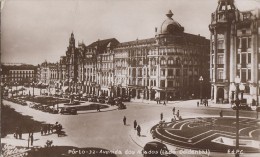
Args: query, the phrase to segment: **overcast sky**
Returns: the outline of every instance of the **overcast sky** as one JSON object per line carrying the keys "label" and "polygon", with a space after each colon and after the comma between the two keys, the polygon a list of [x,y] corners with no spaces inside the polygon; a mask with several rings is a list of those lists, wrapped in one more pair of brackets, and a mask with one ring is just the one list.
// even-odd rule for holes
{"label": "overcast sky", "polygon": [[[55,62],[59,61],[60,56],[64,55],[68,45],[71,32],[74,32],[76,43],[83,41],[87,45],[99,39],[115,38],[121,42],[129,41],[154,37],[154,33],[155,27],[159,27],[166,17],[165,15],[168,10],[172,10],[173,14],[173,19],[177,21],[185,28],[185,32],[195,34],[199,34],[208,38],[210,34],[208,28],[211,13],[216,9],[218,0],[5,0],[2,10],[1,16],[1,50],[3,63],[27,63],[36,65],[41,63],[45,60],[51,62]],[[235,0],[239,10],[244,10],[253,9],[260,6],[260,0]]]}

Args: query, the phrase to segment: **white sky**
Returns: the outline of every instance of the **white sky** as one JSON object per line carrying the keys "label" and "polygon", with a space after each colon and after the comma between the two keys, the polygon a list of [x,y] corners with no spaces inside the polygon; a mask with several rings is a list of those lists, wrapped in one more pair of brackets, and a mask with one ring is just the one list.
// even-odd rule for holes
{"label": "white sky", "polygon": [[[210,34],[208,29],[211,13],[215,11],[218,0],[5,0],[1,15],[1,61],[4,63],[27,63],[36,65],[41,63],[45,60],[52,62],[58,61],[60,56],[64,55],[68,45],[71,32],[73,31],[77,43],[83,41],[87,45],[99,39],[115,38],[121,42],[154,37],[154,28],[160,26],[165,19],[166,12],[171,9],[174,15],[173,18],[177,21],[185,28],[185,32],[195,34],[199,34],[208,38]],[[260,8],[260,0],[235,0],[237,6],[239,10],[244,10],[253,9],[257,7]]]}

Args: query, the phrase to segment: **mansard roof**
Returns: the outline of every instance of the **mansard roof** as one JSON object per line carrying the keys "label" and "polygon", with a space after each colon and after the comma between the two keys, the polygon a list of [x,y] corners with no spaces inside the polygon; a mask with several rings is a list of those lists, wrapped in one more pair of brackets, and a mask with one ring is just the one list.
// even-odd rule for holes
{"label": "mansard roof", "polygon": [[114,38],[110,38],[110,39],[99,40],[95,42],[94,42],[86,47],[94,47],[98,46],[100,48],[106,48],[108,45],[109,43],[111,47],[117,46],[116,45],[120,42],[118,40]]}
{"label": "mansard roof", "polygon": [[138,40],[140,39],[135,40],[135,41],[123,42],[117,45],[119,46],[116,47],[124,47],[129,46],[140,45],[151,44],[155,44],[156,43],[156,39],[154,38],[147,38],[149,39],[144,39]]}

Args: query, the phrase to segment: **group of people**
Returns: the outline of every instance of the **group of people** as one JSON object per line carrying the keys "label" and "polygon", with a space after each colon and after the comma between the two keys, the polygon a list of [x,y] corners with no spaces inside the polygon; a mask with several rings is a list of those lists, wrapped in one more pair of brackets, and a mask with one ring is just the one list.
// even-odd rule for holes
{"label": "group of people", "polygon": [[[141,136],[141,129],[140,125],[138,125],[136,120],[134,120],[134,129],[137,130],[137,135],[140,136]],[[123,119],[123,124],[126,125],[126,116],[124,116]]]}
{"label": "group of people", "polygon": [[[180,115],[180,111],[178,109],[175,115],[175,110],[176,110],[174,106],[172,110],[174,117],[175,120],[178,118],[180,121],[182,118]],[[173,122],[173,119],[172,120]],[[176,117],[177,117],[177,118],[176,118]]]}
{"label": "group of people", "polygon": [[134,129],[137,130],[137,135],[140,136],[141,136],[141,129],[140,125],[137,125],[137,121],[135,119],[134,122]]}
{"label": "group of people", "polygon": [[20,127],[16,127],[15,134],[14,132],[14,136],[16,139],[20,138],[18,139],[22,139],[22,129]]}
{"label": "group of people", "polygon": [[54,124],[42,124],[41,129],[41,133],[42,137],[44,135],[49,135],[49,134],[54,132],[54,130],[55,130],[58,136],[59,137],[61,133],[62,127],[62,125],[57,122],[53,125]]}
{"label": "group of people", "polygon": [[[205,99],[201,101],[201,104],[205,106],[208,106],[208,99]],[[197,105],[198,108],[200,104],[200,103],[198,100]]]}
{"label": "group of people", "polygon": [[42,124],[41,129],[41,134],[42,136],[48,134],[53,133],[53,129],[54,129],[52,124]]}

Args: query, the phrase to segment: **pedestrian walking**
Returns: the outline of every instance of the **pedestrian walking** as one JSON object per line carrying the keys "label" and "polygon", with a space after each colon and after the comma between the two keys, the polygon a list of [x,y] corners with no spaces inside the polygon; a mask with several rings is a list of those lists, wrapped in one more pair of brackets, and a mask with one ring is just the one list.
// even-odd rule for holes
{"label": "pedestrian walking", "polygon": [[172,110],[173,114],[174,116],[175,114],[175,108],[174,106]]}
{"label": "pedestrian walking", "polygon": [[199,100],[197,103],[197,107],[199,107]]}
{"label": "pedestrian walking", "polygon": [[31,138],[31,146],[33,146],[34,137],[33,136],[33,131],[31,134],[30,140]]}
{"label": "pedestrian walking", "polygon": [[19,139],[22,139],[22,131],[20,127],[19,127],[18,131],[19,137]]}
{"label": "pedestrian walking", "polygon": [[165,99],[163,105],[166,105],[166,102]]}
{"label": "pedestrian walking", "polygon": [[46,136],[47,132],[47,125],[45,123],[44,128],[44,133]]}
{"label": "pedestrian walking", "polygon": [[44,131],[43,126],[42,124],[41,126],[41,136],[42,136]]}
{"label": "pedestrian walking", "polygon": [[19,130],[17,126],[16,128],[15,135],[14,135],[16,139],[18,138],[18,134]]}
{"label": "pedestrian walking", "polygon": [[179,118],[179,111],[178,109],[176,116]]}
{"label": "pedestrian walking", "polygon": [[137,135],[140,136],[141,128],[139,124],[137,127]]}
{"label": "pedestrian walking", "polygon": [[134,121],[134,129],[136,130],[137,125],[137,121],[135,119]]}
{"label": "pedestrian walking", "polygon": [[158,105],[159,102],[159,98],[157,96],[156,101]]}
{"label": "pedestrian walking", "polygon": [[153,130],[151,131],[152,137],[154,140],[155,138],[155,130]]}
{"label": "pedestrian walking", "polygon": [[51,124],[48,124],[47,128],[48,134],[50,134],[50,130]]}
{"label": "pedestrian walking", "polygon": [[206,99],[206,106],[208,106],[208,99]]}
{"label": "pedestrian walking", "polygon": [[163,117],[163,113],[160,114],[160,118],[162,121]]}
{"label": "pedestrian walking", "polygon": [[97,111],[100,112],[100,107],[101,106],[97,105]]}
{"label": "pedestrian walking", "polygon": [[53,123],[52,125],[51,123],[50,128],[51,133],[53,133]]}
{"label": "pedestrian walking", "polygon": [[126,117],[124,115],[123,122],[125,126],[126,124]]}
{"label": "pedestrian walking", "polygon": [[219,112],[221,118],[222,116],[223,118],[223,111],[222,110]]}

